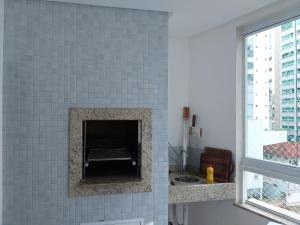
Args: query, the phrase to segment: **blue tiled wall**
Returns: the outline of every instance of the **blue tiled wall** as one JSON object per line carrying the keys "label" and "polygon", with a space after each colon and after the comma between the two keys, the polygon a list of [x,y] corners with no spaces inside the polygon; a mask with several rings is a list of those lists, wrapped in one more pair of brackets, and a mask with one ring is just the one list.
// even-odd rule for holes
{"label": "blue tiled wall", "polygon": [[[144,217],[147,224],[167,225],[168,196],[167,107],[167,23],[168,17],[166,13],[57,3],[38,0],[5,0],[4,64],[4,109],[3,196],[3,213],[4,225],[78,225],[82,222],[94,222],[100,220],[111,220]],[[153,109],[153,192],[149,193],[113,195],[93,197],[68,198],[68,111],[69,107],[149,107]]]}

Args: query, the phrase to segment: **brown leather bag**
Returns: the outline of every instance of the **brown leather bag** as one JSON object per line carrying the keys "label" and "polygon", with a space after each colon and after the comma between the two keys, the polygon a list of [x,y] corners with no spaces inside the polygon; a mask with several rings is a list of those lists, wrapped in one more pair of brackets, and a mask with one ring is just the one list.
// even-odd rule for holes
{"label": "brown leather bag", "polygon": [[230,177],[233,172],[233,167],[232,152],[228,150],[209,147],[205,147],[205,149],[203,153],[201,153],[200,160],[200,169],[199,173],[200,177],[202,177],[206,178],[207,174],[207,167],[211,164],[214,169],[214,180],[217,182],[230,182]]}

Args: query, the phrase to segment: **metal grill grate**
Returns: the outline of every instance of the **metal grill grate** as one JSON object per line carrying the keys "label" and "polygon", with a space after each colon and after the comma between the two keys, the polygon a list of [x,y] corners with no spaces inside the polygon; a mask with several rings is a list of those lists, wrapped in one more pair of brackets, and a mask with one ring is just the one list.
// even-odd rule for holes
{"label": "metal grill grate", "polygon": [[132,157],[127,148],[118,148],[114,149],[89,149],[88,161],[92,162],[95,161],[104,161],[123,160],[132,160]]}

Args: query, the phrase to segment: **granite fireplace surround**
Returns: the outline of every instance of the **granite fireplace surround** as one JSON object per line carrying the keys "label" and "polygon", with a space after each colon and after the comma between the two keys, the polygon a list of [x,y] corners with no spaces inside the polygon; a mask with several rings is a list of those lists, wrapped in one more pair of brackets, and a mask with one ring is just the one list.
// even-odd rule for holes
{"label": "granite fireplace surround", "polygon": [[[69,159],[69,197],[87,196],[103,194],[127,193],[142,192],[151,192],[152,190],[151,183],[152,185],[152,113],[151,109],[139,108],[122,109],[120,108],[74,108],[70,110],[69,134],[70,136]],[[82,146],[82,126],[84,120],[137,120],[141,121],[141,131],[142,135],[141,142],[141,178],[138,180],[125,179],[119,180],[118,178],[111,177],[105,180],[99,180],[93,183],[82,182],[82,171],[83,161],[82,153],[83,155]]]}

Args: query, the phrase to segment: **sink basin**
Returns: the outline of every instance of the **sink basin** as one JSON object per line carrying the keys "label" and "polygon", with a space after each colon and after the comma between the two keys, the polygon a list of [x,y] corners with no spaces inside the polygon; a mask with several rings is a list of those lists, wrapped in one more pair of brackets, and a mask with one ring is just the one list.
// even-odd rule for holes
{"label": "sink basin", "polygon": [[199,182],[200,180],[199,178],[191,176],[179,176],[181,177],[177,177],[173,180],[180,182],[191,183]]}

